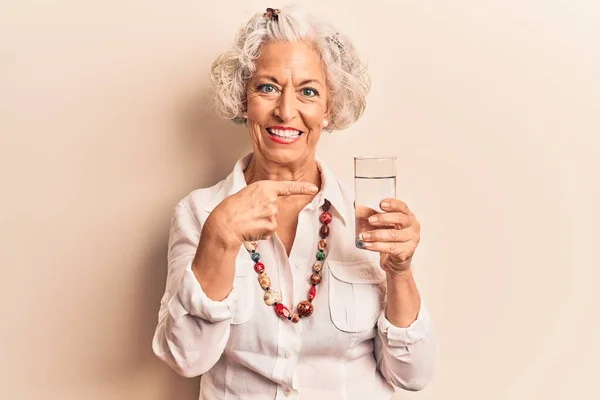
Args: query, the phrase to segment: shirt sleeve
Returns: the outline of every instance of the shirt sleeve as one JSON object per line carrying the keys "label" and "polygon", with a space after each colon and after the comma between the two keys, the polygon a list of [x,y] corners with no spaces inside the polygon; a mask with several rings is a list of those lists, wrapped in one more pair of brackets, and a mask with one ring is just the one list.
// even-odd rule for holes
{"label": "shirt sleeve", "polygon": [[199,221],[182,201],[176,207],[171,222],[168,251],[168,267],[166,288],[161,301],[157,324],[152,345],[155,355],[181,375],[187,377],[192,377],[204,374],[216,363],[221,356],[229,337],[232,309],[235,303],[235,295],[233,290],[223,301],[214,301],[208,298],[202,289],[191,268],[200,236],[201,226]]}
{"label": "shirt sleeve", "polygon": [[381,313],[378,320],[377,333],[375,340],[375,352],[378,368],[386,380],[391,384],[406,390],[415,391],[423,389],[433,377],[438,354],[438,348],[434,330],[433,322],[423,303],[416,319],[409,327],[403,328],[395,326],[385,317],[385,308]]}

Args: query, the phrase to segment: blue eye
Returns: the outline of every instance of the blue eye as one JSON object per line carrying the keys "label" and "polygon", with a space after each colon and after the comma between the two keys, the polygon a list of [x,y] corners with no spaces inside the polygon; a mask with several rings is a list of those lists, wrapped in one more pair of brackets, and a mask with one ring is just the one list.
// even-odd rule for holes
{"label": "blue eye", "polygon": [[307,97],[313,97],[318,95],[319,94],[317,90],[313,88],[305,88],[303,89],[302,90],[302,94]]}
{"label": "blue eye", "polygon": [[258,91],[265,93],[274,93],[276,90],[275,86],[271,84],[262,84],[258,86]]}

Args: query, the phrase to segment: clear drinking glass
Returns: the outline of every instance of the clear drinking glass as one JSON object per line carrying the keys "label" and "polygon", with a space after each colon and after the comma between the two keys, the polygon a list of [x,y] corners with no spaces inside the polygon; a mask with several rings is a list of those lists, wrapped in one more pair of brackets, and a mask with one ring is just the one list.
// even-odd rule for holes
{"label": "clear drinking glass", "polygon": [[381,201],[386,198],[396,198],[396,156],[390,156],[388,157],[354,157],[355,206],[355,236],[356,246],[360,248],[359,241],[360,233],[376,229],[381,229],[381,227],[375,227],[368,223],[368,219],[371,215],[383,212],[380,207]]}

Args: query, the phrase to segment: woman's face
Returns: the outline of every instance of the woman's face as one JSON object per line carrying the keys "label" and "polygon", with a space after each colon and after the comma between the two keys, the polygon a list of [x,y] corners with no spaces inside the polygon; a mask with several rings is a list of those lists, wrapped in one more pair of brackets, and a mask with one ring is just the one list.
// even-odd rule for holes
{"label": "woman's face", "polygon": [[247,123],[255,154],[262,156],[265,160],[279,164],[292,164],[314,158],[315,151],[323,126],[323,122],[327,115],[327,89],[322,62],[317,52],[307,44],[300,42],[268,42],[262,48],[261,55],[257,61],[257,71],[247,84]]}

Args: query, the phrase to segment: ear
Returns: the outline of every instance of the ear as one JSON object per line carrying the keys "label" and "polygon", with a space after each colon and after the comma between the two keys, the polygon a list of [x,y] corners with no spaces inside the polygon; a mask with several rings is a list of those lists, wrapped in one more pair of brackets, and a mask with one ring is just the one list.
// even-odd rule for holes
{"label": "ear", "polygon": [[330,109],[331,111],[330,105],[328,104],[325,112],[324,115],[322,123],[322,128],[325,129],[329,126],[331,119],[331,114]]}
{"label": "ear", "polygon": [[331,110],[329,103],[327,103],[325,111],[323,116],[323,120],[321,124],[322,128],[322,129],[326,129],[330,122],[331,113],[330,112],[330,108]]}
{"label": "ear", "polygon": [[324,129],[330,124],[331,118],[331,105],[329,101],[328,101],[326,105],[325,113],[324,114],[323,125],[322,125]]}

